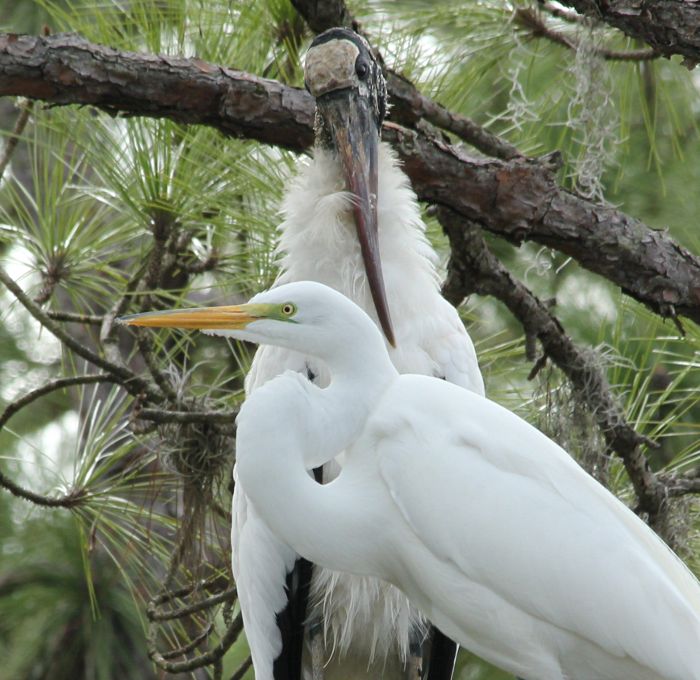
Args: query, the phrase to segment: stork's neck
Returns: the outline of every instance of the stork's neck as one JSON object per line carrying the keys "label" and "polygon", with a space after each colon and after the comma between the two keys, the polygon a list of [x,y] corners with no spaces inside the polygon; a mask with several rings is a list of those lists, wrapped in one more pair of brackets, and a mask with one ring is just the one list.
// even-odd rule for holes
{"label": "stork's neck", "polygon": [[318,149],[335,152],[336,150],[332,135],[322,115],[317,109],[315,113],[314,125],[315,141],[315,148]]}

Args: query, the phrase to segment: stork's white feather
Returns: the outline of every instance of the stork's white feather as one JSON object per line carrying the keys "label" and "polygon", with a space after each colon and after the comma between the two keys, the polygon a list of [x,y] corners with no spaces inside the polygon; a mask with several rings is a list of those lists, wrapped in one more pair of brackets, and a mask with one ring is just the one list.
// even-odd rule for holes
{"label": "stork's white feather", "polygon": [[[479,395],[431,377],[396,374],[377,329],[363,312],[328,288],[309,282],[291,284],[256,297],[257,302],[294,301],[298,308],[295,321],[273,340],[320,356],[334,377],[326,390],[285,376],[270,381],[246,400],[239,417],[237,452],[241,485],[272,530],[305,558],[329,568],[380,577],[397,585],[441,630],[492,663],[527,680],[631,680],[700,680],[700,583],[666,545],[634,514],[578,466],[560,447],[514,414]],[[345,464],[337,479],[326,487],[315,484],[305,471],[305,450],[317,450],[322,441],[331,456],[345,449]],[[271,341],[264,324],[252,324],[246,338],[260,342]]]}
{"label": "stork's white feather", "polygon": [[[379,244],[389,305],[398,347],[389,349],[392,361],[399,371],[435,375],[482,394],[484,387],[474,348],[455,309],[441,297],[435,268],[436,256],[425,236],[425,228],[414,194],[391,149],[382,143],[379,150],[378,197]],[[346,192],[339,165],[330,153],[317,148],[313,159],[304,161],[283,202],[279,250],[282,269],[277,285],[296,280],[312,279],[329,285],[353,300],[377,320],[363,266],[351,210],[353,196]],[[381,660],[394,651],[404,660],[408,652],[409,630],[421,621],[400,591],[383,583],[317,568],[312,582],[313,612],[326,626],[327,647],[342,655],[351,648],[369,661],[375,657]],[[326,386],[330,377],[322,361],[291,350],[267,345],[258,350],[245,383],[248,394],[289,368],[314,378],[317,385]],[[249,590],[246,574],[254,575],[256,591],[265,581],[270,592],[284,592],[278,565],[287,561],[282,557],[270,561],[269,566],[242,542],[242,522],[239,518],[233,532],[234,574],[240,593]],[[269,648],[269,639],[280,640],[271,599],[241,603],[251,649]],[[245,533],[252,547],[257,539],[268,549],[274,539],[267,528],[249,518],[245,523]],[[234,515],[245,513],[246,500],[238,487],[235,492]],[[278,542],[279,555],[286,555],[289,548]]]}
{"label": "stork's white feather", "polygon": [[[414,193],[391,148],[382,142],[379,147],[378,204],[379,244],[389,307],[395,323],[396,348],[390,348],[392,361],[399,371],[439,376],[480,393],[485,390],[473,345],[455,309],[441,297],[435,267],[437,258],[425,235],[425,228]],[[276,285],[293,281],[314,280],[331,286],[355,302],[378,322],[365,274],[351,209],[353,196],[344,190],[344,181],[337,159],[328,151],[317,148],[313,160],[305,163],[286,195],[282,205],[284,220],[280,226],[279,250],[282,272]],[[265,347],[258,353],[248,384],[252,387],[279,373],[282,367],[265,358],[277,354],[279,350]]]}

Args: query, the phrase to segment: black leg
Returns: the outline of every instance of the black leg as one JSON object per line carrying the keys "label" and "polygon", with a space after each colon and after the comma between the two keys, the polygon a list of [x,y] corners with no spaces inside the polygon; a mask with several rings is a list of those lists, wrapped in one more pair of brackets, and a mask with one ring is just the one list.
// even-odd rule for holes
{"label": "black leg", "polygon": [[458,648],[457,644],[443,634],[436,628],[432,626],[430,637],[430,646],[428,654],[428,666],[426,680],[451,680],[453,675]]}
{"label": "black leg", "polygon": [[273,673],[274,680],[301,680],[301,667],[304,636],[304,627],[312,568],[312,564],[304,559],[299,559],[295,564],[294,569],[287,575],[286,586],[288,601],[286,608],[281,612],[277,614],[277,622],[282,638],[282,650],[279,656],[274,660]]}
{"label": "black leg", "polygon": [[[313,565],[301,557],[295,563],[293,570],[287,575],[286,588],[288,599],[287,605],[276,617],[282,640],[282,651],[273,663],[273,674],[274,680],[301,680],[302,674],[302,654],[303,650],[306,616]],[[313,471],[315,480],[322,483],[322,469],[318,468]]]}

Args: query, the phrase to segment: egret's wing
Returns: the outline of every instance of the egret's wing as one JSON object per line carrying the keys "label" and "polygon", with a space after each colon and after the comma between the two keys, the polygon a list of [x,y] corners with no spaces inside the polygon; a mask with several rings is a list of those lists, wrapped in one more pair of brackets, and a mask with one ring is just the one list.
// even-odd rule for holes
{"label": "egret's wing", "polygon": [[[419,540],[440,560],[456,568],[463,579],[479,584],[527,614],[582,637],[616,655],[628,655],[650,666],[661,658],[673,667],[694,649],[696,668],[700,667],[700,590],[694,577],[647,526],[586,473],[557,445],[512,413],[494,403],[446,384],[416,376],[402,376],[386,395],[371,424],[377,447],[381,474],[395,503]],[[455,598],[444,592],[443,608],[454,607]],[[433,584],[433,590],[440,594],[440,584]]]}
{"label": "egret's wing", "polygon": [[232,550],[232,566],[247,638],[258,678],[273,678],[273,662],[282,651],[282,640],[275,615],[284,609],[288,600],[285,588],[287,573],[293,569],[297,555],[290,547],[278,540],[259,517],[239,486],[235,486],[233,501]]}

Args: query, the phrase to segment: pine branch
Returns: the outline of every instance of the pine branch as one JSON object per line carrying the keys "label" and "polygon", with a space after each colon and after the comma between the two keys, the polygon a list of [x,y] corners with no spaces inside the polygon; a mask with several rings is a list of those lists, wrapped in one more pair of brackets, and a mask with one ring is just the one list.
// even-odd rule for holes
{"label": "pine branch", "polygon": [[0,268],[0,280],[14,295],[20,303],[39,323],[76,354],[91,363],[109,372],[115,382],[123,385],[126,390],[133,394],[142,392],[157,400],[162,397],[155,386],[138,376],[122,364],[115,363],[101,356],[81,343],[65,331],[59,322],[53,320],[33,301],[26,294],[1,266]]}
{"label": "pine branch", "polygon": [[684,475],[676,474],[665,475],[664,481],[668,492],[669,497],[677,497],[690,494],[700,494],[700,470],[696,469]]}
{"label": "pine branch", "polygon": [[20,105],[20,112],[12,132],[7,141],[0,157],[0,178],[1,180],[6,169],[10,162],[16,148],[19,142],[20,137],[26,126],[29,121],[34,102],[26,101]]}
{"label": "pine branch", "polygon": [[[562,33],[548,26],[540,13],[531,8],[517,8],[514,14],[516,23],[529,31],[533,38],[544,38],[554,43],[576,52],[580,48],[577,41]],[[647,61],[659,58],[662,54],[654,49],[646,49],[622,51],[599,48],[595,48],[594,53],[605,61]]]}
{"label": "pine branch", "polygon": [[237,597],[237,591],[235,585],[221,592],[186,606],[164,610],[150,603],[147,609],[147,615],[150,621],[168,621],[189,616],[195,613],[203,611],[222,603],[235,601]]}
{"label": "pine branch", "polygon": [[248,670],[248,669],[252,667],[252,657],[248,656],[245,660],[234,673],[229,680],[242,680]]}
{"label": "pine branch", "polygon": [[680,314],[700,323],[700,258],[677,244],[663,232],[651,230],[640,221],[612,207],[599,205],[576,195],[558,186],[553,172],[558,162],[558,154],[551,155],[552,169],[541,160],[515,159],[508,162],[475,160],[425,134],[386,124],[383,136],[397,149],[420,200],[448,207],[490,231],[516,244],[529,240],[554,248],[574,258],[584,267],[618,285],[624,292],[664,317],[675,318]]}
{"label": "pine branch", "polygon": [[560,0],[561,4],[575,8],[579,13],[593,17],[619,29],[630,37],[643,40],[655,50],[668,57],[678,54],[684,57],[684,65],[693,68],[700,60],[700,4],[695,0]]}
{"label": "pine branch", "polygon": [[234,425],[237,414],[237,411],[174,411],[161,408],[140,408],[135,414],[138,418],[151,421],[162,424],[169,423],[177,423],[181,424],[192,423],[206,423],[226,425]]}
{"label": "pine branch", "polygon": [[73,34],[59,34],[47,37],[20,36],[13,34],[0,34],[0,96],[25,93],[27,97],[60,105],[69,104],[93,105],[112,115],[123,114],[131,116],[166,117],[179,122],[209,125],[230,136],[250,138],[266,143],[298,150],[308,147],[313,141],[313,105],[307,92],[287,87],[277,82],[204,62],[200,60],[121,52],[108,47],[93,44]]}
{"label": "pine branch", "polygon": [[[665,318],[684,315],[700,323],[700,259],[674,242],[665,232],[653,231],[641,222],[612,207],[598,205],[559,187],[555,179],[556,155],[543,159],[514,158],[507,162],[478,160],[461,153],[424,129],[410,130],[386,123],[382,137],[396,148],[420,200],[445,205],[490,231],[515,243],[531,240],[556,249],[576,259],[583,266],[615,283],[625,292]],[[276,82],[192,60],[122,53],[68,35],[43,38],[0,35],[0,94],[35,96],[57,104],[92,104],[113,114],[157,116],[210,125],[227,134],[241,135],[299,151],[306,149],[312,142],[313,99],[307,93]]]}
{"label": "pine branch", "polygon": [[227,628],[219,643],[213,648],[200,656],[180,662],[170,662],[158,651],[153,640],[149,640],[149,657],[161,668],[170,673],[180,673],[189,671],[209,665],[222,657],[235,641],[243,630],[243,624],[240,612]]}
{"label": "pine branch", "polygon": [[[45,384],[8,404],[0,416],[0,431],[4,428],[8,420],[16,413],[41,397],[58,390],[73,386],[109,382],[118,382],[110,373],[101,373],[60,378]],[[83,489],[74,490],[69,493],[59,497],[54,497],[38,494],[14,482],[0,471],[0,485],[17,497],[43,507],[58,507],[69,508],[74,507],[84,500],[86,495]]]}
{"label": "pine branch", "polygon": [[53,320],[72,323],[95,325],[101,325],[103,321],[103,316],[99,315],[86,314],[54,310],[47,310],[46,315]]}

